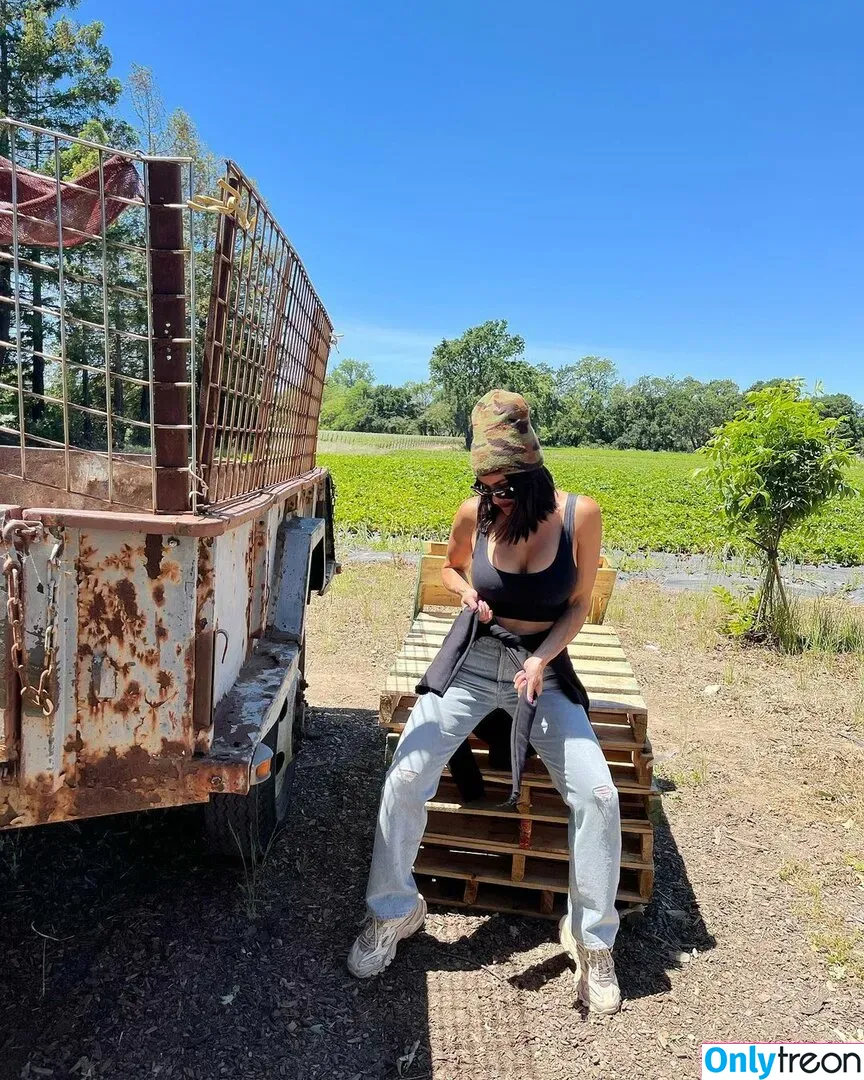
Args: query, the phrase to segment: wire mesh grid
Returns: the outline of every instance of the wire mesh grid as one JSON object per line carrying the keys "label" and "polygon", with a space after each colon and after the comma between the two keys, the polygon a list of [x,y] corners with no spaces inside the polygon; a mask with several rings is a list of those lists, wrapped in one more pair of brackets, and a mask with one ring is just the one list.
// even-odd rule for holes
{"label": "wire mesh grid", "polygon": [[[192,193],[192,164],[189,158],[152,158],[0,118],[0,473],[5,475],[0,501],[90,508],[197,509],[198,494],[191,463],[196,460],[195,235],[194,213],[188,203]],[[165,505],[165,490],[173,490],[173,505]],[[168,311],[170,318],[154,324],[154,317]]]}
{"label": "wire mesh grid", "polygon": [[210,503],[222,503],[296,477],[314,467],[319,415],[333,328],[297,254],[250,181],[233,162],[228,162],[222,193],[234,212],[221,214],[217,236],[202,373],[198,468]]}

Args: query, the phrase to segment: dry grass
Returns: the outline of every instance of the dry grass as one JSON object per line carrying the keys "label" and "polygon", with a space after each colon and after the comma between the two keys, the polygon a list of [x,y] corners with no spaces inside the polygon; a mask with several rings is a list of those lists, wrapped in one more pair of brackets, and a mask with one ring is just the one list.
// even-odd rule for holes
{"label": "dry grass", "polygon": [[[809,940],[835,978],[864,978],[864,939],[861,912],[864,889],[864,858],[852,852],[864,851],[864,671],[860,654],[813,648],[796,656],[734,641],[719,632],[723,611],[713,594],[668,594],[653,586],[632,584],[616,590],[606,618],[618,628],[649,702],[649,731],[658,761],[654,772],[674,787],[663,799],[693,813],[700,802],[717,817],[722,813],[748,826],[751,845],[774,857],[789,891],[790,908],[807,923]],[[841,610],[832,612],[832,626],[858,616]],[[812,605],[824,627],[824,606]]]}
{"label": "dry grass", "polygon": [[[308,652],[309,699],[312,704],[351,705],[356,707],[377,708],[379,692],[387,670],[410,624],[413,604],[416,569],[395,554],[389,562],[376,564],[347,564],[323,598],[315,601],[311,610],[310,646]],[[352,662],[338,671],[332,670],[332,656],[352,654]]]}
{"label": "dry grass", "polygon": [[794,597],[790,601],[789,613],[778,611],[777,629],[780,645],[785,651],[795,654],[803,652],[832,653],[850,653],[857,656],[859,662],[864,662],[864,611],[841,598],[819,598],[811,600]]}
{"label": "dry grass", "polygon": [[838,980],[848,976],[864,981],[864,933],[851,927],[847,920],[829,908],[825,900],[823,886],[812,866],[807,863],[785,860],[778,871],[780,880],[788,886],[792,895],[792,910],[806,920],[809,926],[808,936],[812,948],[821,955],[829,966],[829,975]]}

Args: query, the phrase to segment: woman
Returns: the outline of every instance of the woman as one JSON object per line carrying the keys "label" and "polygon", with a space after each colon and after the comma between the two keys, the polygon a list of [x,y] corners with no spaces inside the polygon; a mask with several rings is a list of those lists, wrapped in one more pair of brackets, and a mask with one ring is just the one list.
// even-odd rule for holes
{"label": "woman", "polygon": [[477,496],[461,504],[452,525],[442,582],[460,596],[463,612],[435,662],[450,668],[443,685],[435,686],[431,668],[419,690],[434,690],[419,697],[404,730],[384,784],[367,893],[368,919],[349,955],[349,969],[360,978],[379,974],[393,959],[399,942],[421,928],[427,911],[411,873],[426,824],[425,802],[435,794],[441,773],[454,751],[489,713],[502,708],[515,716],[526,703],[534,709],[529,737],[570,809],[570,881],[568,913],[560,922],[561,944],[574,961],[577,996],[595,1012],[612,1013],[621,1005],[611,952],[619,921],[615,906],[619,873],[621,841],[617,791],[585,710],[587,699],[565,651],[587,618],[600,553],[602,516],[595,501],[556,490],[530,422],[529,408],[519,395],[497,390],[484,395],[472,411],[473,440],[471,458]]}

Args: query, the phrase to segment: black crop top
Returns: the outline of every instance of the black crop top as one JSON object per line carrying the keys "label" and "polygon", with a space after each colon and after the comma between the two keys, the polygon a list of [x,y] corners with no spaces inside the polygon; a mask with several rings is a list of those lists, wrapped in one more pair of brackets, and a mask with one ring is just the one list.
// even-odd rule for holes
{"label": "black crop top", "polygon": [[473,552],[471,578],[473,587],[481,598],[489,604],[495,616],[533,622],[554,622],[565,612],[576,581],[576,567],[573,555],[573,531],[576,496],[570,493],[565,506],[564,523],[557,552],[552,564],[541,571],[532,573],[502,571],[493,566],[488,554],[487,536],[478,531]]}

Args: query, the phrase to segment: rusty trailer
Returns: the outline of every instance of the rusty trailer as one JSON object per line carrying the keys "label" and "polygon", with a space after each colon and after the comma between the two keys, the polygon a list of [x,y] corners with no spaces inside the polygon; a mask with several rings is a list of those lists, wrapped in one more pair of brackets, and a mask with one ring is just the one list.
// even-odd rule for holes
{"label": "rusty trailer", "polygon": [[204,803],[211,839],[227,853],[264,847],[284,814],[304,712],[305,613],[311,594],[324,592],[336,570],[331,476],[315,464],[317,425],[333,327],[294,249],[254,187],[231,162],[217,194],[197,194],[193,161],[180,158],[152,158],[0,119],[0,523],[3,543],[0,603],[0,829],[192,803]]}

